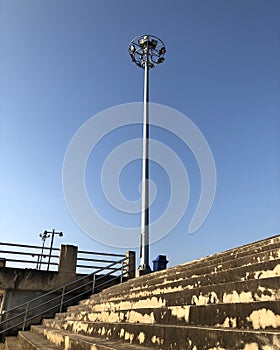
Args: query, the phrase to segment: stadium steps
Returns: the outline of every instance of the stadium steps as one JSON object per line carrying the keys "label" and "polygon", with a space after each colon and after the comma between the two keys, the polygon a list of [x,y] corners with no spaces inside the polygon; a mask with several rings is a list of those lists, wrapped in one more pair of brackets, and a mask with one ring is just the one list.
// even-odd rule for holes
{"label": "stadium steps", "polygon": [[[280,349],[280,236],[275,236],[270,238],[190,262],[162,271],[143,276],[109,288],[82,301],[77,305],[69,307],[65,313],[57,313],[54,319],[45,319],[41,326],[32,326],[29,332],[19,332],[18,338],[12,340],[20,347],[13,350],[35,349],[39,350],[60,349],[68,350],[124,349],[199,350],[265,350]],[[8,349],[7,344],[12,339],[6,339],[6,350]]]}

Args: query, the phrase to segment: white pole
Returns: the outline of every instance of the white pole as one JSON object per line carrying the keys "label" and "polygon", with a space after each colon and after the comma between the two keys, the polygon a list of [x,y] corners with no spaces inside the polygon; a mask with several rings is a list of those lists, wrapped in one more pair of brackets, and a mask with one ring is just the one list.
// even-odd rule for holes
{"label": "white pole", "polygon": [[142,195],[141,218],[141,239],[140,260],[140,264],[139,269],[143,273],[151,271],[149,264],[149,185],[148,181],[149,177],[149,60],[149,48],[147,47],[146,59],[145,63],[144,92],[144,104],[143,127],[143,139],[142,162]]}

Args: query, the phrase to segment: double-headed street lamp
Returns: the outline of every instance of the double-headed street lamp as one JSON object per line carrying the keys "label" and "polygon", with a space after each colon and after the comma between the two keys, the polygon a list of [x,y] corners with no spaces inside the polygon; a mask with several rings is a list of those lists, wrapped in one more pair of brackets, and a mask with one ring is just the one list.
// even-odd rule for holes
{"label": "double-headed street lamp", "polygon": [[63,237],[63,233],[61,232],[56,232],[54,228],[52,231],[47,231],[46,229],[43,233],[39,234],[42,240],[42,249],[40,257],[39,261],[38,259],[37,267],[40,271],[41,268],[44,249],[46,239],[50,237],[51,235],[51,242],[49,250],[48,262],[47,267],[47,271],[49,271],[50,264],[51,260],[52,252],[53,248],[54,238],[55,235],[60,235],[58,236]]}
{"label": "double-headed street lamp", "polygon": [[165,60],[164,56],[166,52],[165,44],[158,38],[152,35],[145,35],[143,36],[138,36],[131,41],[128,49],[132,60],[135,64],[144,70],[144,105],[143,128],[143,139],[142,162],[142,193],[141,216],[141,232],[140,255],[140,259],[139,274],[145,274],[151,272],[151,269],[149,265],[149,181],[148,183],[149,177],[149,70]]}

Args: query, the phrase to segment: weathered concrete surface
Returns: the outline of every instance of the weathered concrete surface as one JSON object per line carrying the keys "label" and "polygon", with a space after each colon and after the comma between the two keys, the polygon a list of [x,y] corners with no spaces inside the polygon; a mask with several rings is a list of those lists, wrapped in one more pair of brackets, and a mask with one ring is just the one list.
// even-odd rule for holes
{"label": "weathered concrete surface", "polygon": [[[6,290],[4,296],[4,300],[1,306],[1,310],[10,310],[8,314],[3,311],[1,319],[4,323],[0,326],[0,331],[9,328],[7,332],[1,334],[1,340],[4,336],[11,335],[16,335],[21,326],[21,322],[23,322],[25,313],[25,302],[32,300],[32,302],[29,306],[30,310],[28,314],[29,320],[25,322],[25,326],[28,327],[32,324],[40,324],[43,318],[49,318],[54,317],[55,313],[60,309],[59,297],[61,296],[61,290],[51,294],[45,294],[45,292],[33,290]],[[85,298],[91,294],[91,290],[84,289],[88,287],[79,287],[78,283],[74,281],[73,288],[77,287],[73,293],[67,294],[67,298],[63,298],[67,306],[77,302],[82,298]],[[101,290],[105,288],[119,283],[119,278],[112,280],[110,276],[99,276],[98,282],[99,281],[107,283],[95,289],[101,288]],[[91,289],[92,280],[88,279],[89,286]],[[70,299],[72,303],[66,301]],[[7,320],[12,317],[11,321]],[[48,311],[45,311],[47,307]]]}
{"label": "weathered concrete surface", "polygon": [[50,343],[43,337],[38,334],[32,333],[25,333],[23,337],[22,332],[19,332],[19,342],[18,342],[23,349],[32,350],[64,350],[64,347],[60,346],[57,346]]}
{"label": "weathered concrete surface", "polygon": [[137,350],[143,350],[143,346],[138,346],[134,344],[125,344],[119,341],[111,341],[107,339],[102,339],[99,337],[91,337],[78,334],[70,334],[66,332],[58,332],[55,330],[46,330],[41,326],[35,326],[32,328],[32,332],[19,332],[19,343],[24,344],[36,343],[36,350],[60,349],[69,350]]}
{"label": "weathered concrete surface", "polygon": [[70,330],[66,329],[43,327],[42,326],[34,326],[33,331],[38,331],[39,327],[45,336],[51,338],[49,334],[54,332],[59,335],[64,337],[68,335],[84,335],[88,336],[108,338],[112,341],[118,341],[122,340],[130,344],[140,345],[157,349],[200,350],[204,349],[249,350],[253,343],[258,345],[252,349],[261,350],[278,349],[280,342],[279,336],[274,331],[265,331],[221,329],[208,327],[174,326],[169,325],[131,324],[112,324],[100,323],[86,329],[86,327],[78,328],[74,332]]}
{"label": "weathered concrete surface", "polygon": [[[51,271],[41,271],[32,269],[28,269],[10,268],[6,267],[0,269],[0,289],[7,290],[33,290],[48,291],[73,280],[73,276],[63,273],[61,274],[57,272]],[[77,278],[77,276],[74,277]]]}
{"label": "weathered concrete surface", "polygon": [[21,345],[18,341],[16,337],[6,337],[5,342],[5,350],[23,350],[22,346]]}

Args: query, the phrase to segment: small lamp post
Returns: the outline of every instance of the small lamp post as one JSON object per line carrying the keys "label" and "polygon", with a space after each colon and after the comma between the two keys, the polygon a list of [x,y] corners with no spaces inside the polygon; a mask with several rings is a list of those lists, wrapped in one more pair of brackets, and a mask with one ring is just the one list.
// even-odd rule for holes
{"label": "small lamp post", "polygon": [[144,70],[144,103],[143,126],[143,138],[142,161],[142,193],[141,216],[141,232],[140,255],[140,265],[138,269],[139,275],[147,274],[152,271],[149,265],[149,185],[148,181],[149,177],[149,70],[161,63],[165,60],[164,56],[166,52],[165,44],[158,38],[152,35],[145,35],[143,36],[139,36],[135,38],[130,42],[128,50],[132,60],[136,65]]}

